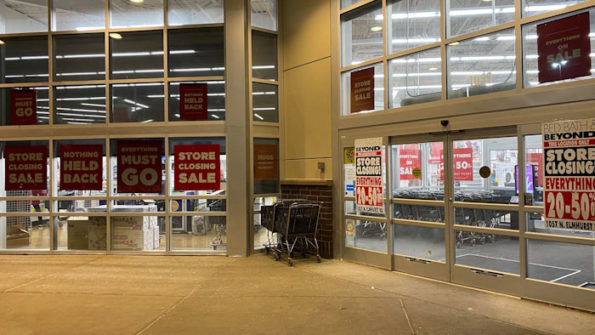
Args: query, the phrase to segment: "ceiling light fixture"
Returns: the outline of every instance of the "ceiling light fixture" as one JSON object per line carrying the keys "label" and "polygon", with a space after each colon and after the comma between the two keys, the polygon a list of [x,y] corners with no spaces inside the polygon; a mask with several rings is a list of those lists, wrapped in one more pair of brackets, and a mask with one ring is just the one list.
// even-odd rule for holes
{"label": "ceiling light fixture", "polygon": [[145,1],[143,0],[129,0],[133,3],[142,3]]}
{"label": "ceiling light fixture", "polygon": [[382,30],[382,27],[380,26],[374,26],[373,28],[372,26],[370,30],[373,32],[377,32]]}
{"label": "ceiling light fixture", "polygon": [[122,35],[118,33],[111,33],[109,34],[110,38],[118,40],[122,39]]}
{"label": "ceiling light fixture", "polygon": [[2,40],[0,40],[0,45],[4,45],[6,43]]}
{"label": "ceiling light fixture", "polygon": [[451,46],[455,46],[460,44],[460,42],[455,42],[448,44]]}
{"label": "ceiling light fixture", "polygon": [[436,67],[431,67],[427,69],[430,71],[435,71],[439,69]]}

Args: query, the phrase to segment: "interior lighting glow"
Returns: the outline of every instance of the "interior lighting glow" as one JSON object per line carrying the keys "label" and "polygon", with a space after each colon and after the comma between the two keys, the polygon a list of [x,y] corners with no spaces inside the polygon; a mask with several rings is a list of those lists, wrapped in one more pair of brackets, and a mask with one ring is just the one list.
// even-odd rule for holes
{"label": "interior lighting glow", "polygon": [[85,31],[96,30],[100,30],[104,28],[105,27],[99,26],[90,26],[86,27],[78,27],[74,29],[77,31]]}
{"label": "interior lighting glow", "polygon": [[277,109],[274,107],[261,107],[259,108],[253,108],[254,111],[273,111]]}
{"label": "interior lighting glow", "polygon": [[256,69],[275,69],[275,66],[273,65],[261,65],[259,66],[254,66],[251,68]]}
{"label": "interior lighting glow", "polygon": [[[550,11],[562,9],[567,7],[567,5],[565,4],[558,4],[554,5],[541,5],[529,6],[525,7],[525,11],[527,12],[546,11]],[[572,4],[567,4],[570,5]]]}
{"label": "interior lighting glow", "polygon": [[130,2],[134,3],[138,3],[139,4],[144,2],[144,0],[130,0]]}
{"label": "interior lighting glow", "polygon": [[6,43],[2,40],[0,40],[0,45],[4,45]]}
{"label": "interior lighting glow", "polygon": [[[73,113],[65,113],[59,112],[56,114],[63,116],[83,117],[88,118],[94,118],[105,119],[105,116],[103,115],[92,115]],[[86,119],[85,121],[87,121]]]}
{"label": "interior lighting glow", "polygon": [[427,69],[430,71],[436,71],[439,69],[436,67],[431,67]]}
{"label": "interior lighting glow", "polygon": [[382,27],[380,26],[373,26],[375,27],[371,27],[370,30],[373,32],[377,32],[382,30]]}
{"label": "interior lighting glow", "polygon": [[449,13],[450,16],[467,16],[488,15],[492,15],[493,13],[498,14],[510,13],[514,13],[514,7],[502,7],[493,9],[489,8],[485,9],[470,9],[454,10],[450,10]]}
{"label": "interior lighting glow", "polygon": [[211,115],[212,117],[216,119],[220,119],[220,117],[216,115],[212,114],[214,115]]}
{"label": "interior lighting glow", "polygon": [[86,106],[94,107],[98,107],[105,108],[106,106],[105,104],[101,104],[85,103],[81,103],[81,105]]}
{"label": "interior lighting glow", "polygon": [[181,68],[177,69],[172,69],[173,72],[202,72],[211,71],[211,68]]}
{"label": "interior lighting glow", "polygon": [[264,118],[258,114],[256,113],[254,113],[254,116],[261,120],[264,120]]}
{"label": "interior lighting glow", "polygon": [[122,39],[122,35],[118,33],[111,33],[110,32],[109,37],[113,39],[120,40]]}
{"label": "interior lighting glow", "polygon": [[394,44],[409,44],[426,43],[430,43],[439,42],[439,38],[411,38],[409,39],[393,39],[392,42]]}
{"label": "interior lighting glow", "polygon": [[455,46],[460,44],[460,42],[452,42],[454,43],[450,43],[449,46]]}

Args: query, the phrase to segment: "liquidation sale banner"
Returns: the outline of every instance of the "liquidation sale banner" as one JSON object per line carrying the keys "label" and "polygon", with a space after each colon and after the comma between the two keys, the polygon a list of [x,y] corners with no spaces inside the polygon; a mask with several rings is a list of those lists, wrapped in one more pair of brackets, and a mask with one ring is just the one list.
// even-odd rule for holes
{"label": "liquidation sale banner", "polygon": [[278,179],[278,168],[277,164],[278,160],[278,146],[274,144],[254,144],[254,180],[274,180]]}
{"label": "liquidation sale banner", "polygon": [[103,145],[99,144],[95,145],[60,145],[60,189],[65,190],[102,190],[102,169]]}
{"label": "liquidation sale banner", "polygon": [[207,110],[208,102],[208,97],[207,93],[208,89],[207,84],[180,84],[179,88],[180,96],[180,119],[189,121],[196,120],[206,120],[208,116]]}
{"label": "liquidation sale banner", "polygon": [[374,67],[369,68],[351,73],[351,78],[350,82],[351,86],[351,97],[350,101],[351,105],[351,113],[357,113],[366,110],[374,110]]}
{"label": "liquidation sale banner", "polygon": [[11,123],[14,125],[30,125],[37,124],[36,90],[10,90],[10,97]]}
{"label": "liquidation sale banner", "polygon": [[5,190],[43,190],[47,189],[47,146],[42,145],[40,146],[6,146],[4,154],[5,160]]}
{"label": "liquidation sale banner", "polygon": [[454,181],[473,181],[473,148],[454,148],[453,151],[454,171],[453,169],[454,177]]}
{"label": "liquidation sale banner", "polygon": [[117,180],[118,193],[160,193],[162,189],[162,165],[161,161],[162,155],[162,142],[159,140],[119,140],[117,143],[117,169],[118,173]]}
{"label": "liquidation sale banner", "polygon": [[553,228],[562,228],[591,231],[595,231],[595,118],[583,120],[554,122],[543,124],[542,128],[544,155],[544,176],[545,180],[544,191],[546,227]]}
{"label": "liquidation sale banner", "polygon": [[190,190],[220,190],[220,145],[216,144],[210,144],[208,145],[178,145],[174,146],[174,189],[177,191]]}
{"label": "liquidation sale banner", "polygon": [[384,214],[383,188],[382,147],[382,138],[370,138],[368,139],[359,139],[355,140],[355,151],[356,171],[355,182],[357,211],[362,212],[378,214]]}
{"label": "liquidation sale banner", "polygon": [[412,180],[421,178],[420,174],[414,174],[414,169],[421,169],[421,151],[418,149],[399,149],[399,174],[400,180]]}

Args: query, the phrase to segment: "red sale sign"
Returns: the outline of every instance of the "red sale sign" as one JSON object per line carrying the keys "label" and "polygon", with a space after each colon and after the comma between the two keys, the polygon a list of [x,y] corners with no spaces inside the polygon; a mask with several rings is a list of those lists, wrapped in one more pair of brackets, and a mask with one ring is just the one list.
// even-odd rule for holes
{"label": "red sale sign", "polygon": [[117,187],[119,193],[160,193],[162,189],[162,165],[161,161],[162,153],[162,142],[158,140],[119,140],[117,143],[117,166],[118,170]]}
{"label": "red sale sign", "polygon": [[420,179],[421,175],[414,176],[413,170],[417,168],[417,169],[421,169],[421,151],[418,149],[400,149],[399,154],[399,159],[400,167],[399,165],[400,175],[400,180],[407,180]]}
{"label": "red sale sign", "polygon": [[189,190],[220,190],[220,146],[216,144],[212,145],[178,145],[174,146],[174,155],[175,159],[174,168],[174,187],[176,191]]}
{"label": "red sale sign", "polygon": [[591,61],[590,54],[591,50],[589,32],[590,34],[589,12],[585,12],[577,15],[537,25],[538,68],[539,72],[538,78],[540,83],[548,82],[590,75],[591,65]]}
{"label": "red sale sign", "polygon": [[473,181],[473,148],[453,148],[454,164],[454,181]]}
{"label": "red sale sign", "polygon": [[5,151],[5,190],[47,190],[47,147],[43,145],[40,146],[6,146]]}
{"label": "red sale sign", "polygon": [[254,180],[276,180],[278,177],[278,146],[274,144],[254,144]]}
{"label": "red sale sign", "polygon": [[366,110],[374,110],[374,67],[369,68],[351,73],[351,113],[355,113]]}
{"label": "red sale sign", "polygon": [[103,145],[99,144],[95,145],[60,145],[60,189],[65,190],[102,190],[102,169]]}
{"label": "red sale sign", "polygon": [[208,97],[207,93],[208,89],[207,84],[180,84],[179,90],[180,94],[180,120],[206,120],[207,118]]}
{"label": "red sale sign", "polygon": [[11,121],[12,125],[28,125],[37,124],[36,90],[10,90],[10,97]]}

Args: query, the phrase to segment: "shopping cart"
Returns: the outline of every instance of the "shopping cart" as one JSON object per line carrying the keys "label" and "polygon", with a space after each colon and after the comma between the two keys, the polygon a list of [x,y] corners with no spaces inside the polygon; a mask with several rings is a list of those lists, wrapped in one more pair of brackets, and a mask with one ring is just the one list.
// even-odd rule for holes
{"label": "shopping cart", "polygon": [[297,245],[303,256],[305,256],[308,248],[312,247],[316,252],[317,261],[320,262],[319,248],[316,236],[319,213],[320,213],[320,204],[310,202],[303,200],[281,200],[271,206],[261,206],[261,223],[268,231],[268,243],[264,245],[267,253],[273,252],[275,260],[280,260],[283,253],[288,254],[288,264],[293,267],[293,255]]}

